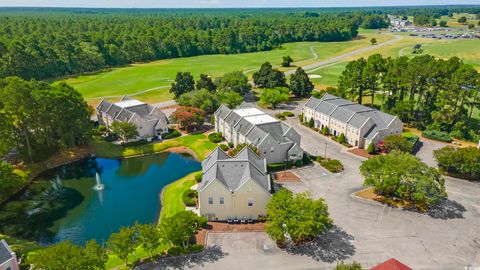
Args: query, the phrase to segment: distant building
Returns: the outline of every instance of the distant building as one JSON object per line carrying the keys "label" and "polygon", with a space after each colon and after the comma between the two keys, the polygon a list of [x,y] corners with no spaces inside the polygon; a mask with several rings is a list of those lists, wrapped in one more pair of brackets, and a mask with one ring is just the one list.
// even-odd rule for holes
{"label": "distant building", "polygon": [[393,258],[390,259],[370,269],[371,270],[411,270],[413,269],[409,267],[404,264]]}
{"label": "distant building", "polygon": [[242,108],[231,110],[223,104],[215,113],[215,131],[222,132],[226,140],[236,145],[244,143],[251,144],[257,147],[261,158],[265,158],[268,164],[285,162],[286,160],[294,162],[303,158],[303,151],[300,146],[300,135],[291,127],[256,108]]}
{"label": "distant building", "polygon": [[266,161],[261,158],[248,147],[245,147],[236,157],[230,157],[218,147],[202,162],[202,168],[203,176],[198,188],[200,214],[210,220],[217,220],[222,221],[230,219],[236,219],[245,220],[250,219],[257,220],[262,216],[266,216],[266,207],[271,198],[271,183],[269,175],[267,174]]}
{"label": "distant building", "polygon": [[168,120],[165,114],[159,109],[138,100],[128,98],[124,96],[120,102],[112,103],[102,100],[96,108],[97,115],[99,123],[110,129],[112,124],[117,121],[126,122],[134,124],[137,128],[139,135],[136,139],[150,139],[156,136],[161,137],[162,134],[168,133]]}
{"label": "distant building", "polygon": [[400,18],[399,18],[396,16],[389,15],[388,17],[391,25],[394,27],[405,27],[412,26],[413,24],[413,23],[407,20],[403,20]]}
{"label": "distant building", "polygon": [[19,269],[17,258],[15,252],[14,253],[4,239],[0,240],[0,270],[19,270],[20,268]]}
{"label": "distant building", "polygon": [[359,148],[366,148],[371,142],[376,146],[384,137],[393,134],[401,134],[403,129],[403,124],[398,117],[334,96],[326,93],[320,100],[312,96],[306,103],[303,108],[304,121],[314,120],[314,127],[321,129],[328,127],[330,131],[334,136],[338,136],[343,133],[346,138],[348,143]]}

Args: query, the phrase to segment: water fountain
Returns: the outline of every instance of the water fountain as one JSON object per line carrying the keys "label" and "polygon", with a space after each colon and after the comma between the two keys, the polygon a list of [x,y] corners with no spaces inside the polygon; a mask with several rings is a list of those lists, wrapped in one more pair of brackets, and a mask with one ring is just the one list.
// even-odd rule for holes
{"label": "water fountain", "polygon": [[96,185],[94,186],[94,190],[103,190],[105,187],[105,185],[101,183],[100,178],[100,176],[97,171],[96,176]]}

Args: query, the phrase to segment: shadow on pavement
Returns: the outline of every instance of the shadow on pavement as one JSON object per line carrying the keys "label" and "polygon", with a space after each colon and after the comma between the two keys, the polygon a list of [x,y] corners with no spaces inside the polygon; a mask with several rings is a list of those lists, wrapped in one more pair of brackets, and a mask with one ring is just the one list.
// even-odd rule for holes
{"label": "shadow on pavement", "polygon": [[355,254],[355,248],[351,241],[355,239],[353,236],[348,234],[339,227],[334,225],[331,230],[319,236],[311,242],[300,246],[288,247],[287,252],[293,255],[303,255],[308,256],[315,260],[330,263],[347,259]]}
{"label": "shadow on pavement", "polygon": [[458,202],[447,199],[446,200],[436,206],[428,211],[428,215],[436,219],[463,219],[463,213],[466,212],[466,208]]}
{"label": "shadow on pavement", "polygon": [[140,270],[146,270],[175,269],[182,269],[191,268],[197,266],[203,266],[208,263],[212,263],[217,261],[229,254],[224,252],[223,252],[219,246],[215,246],[211,247],[206,247],[205,250],[199,253],[173,257],[164,257],[154,262],[148,263],[136,267],[133,269]]}

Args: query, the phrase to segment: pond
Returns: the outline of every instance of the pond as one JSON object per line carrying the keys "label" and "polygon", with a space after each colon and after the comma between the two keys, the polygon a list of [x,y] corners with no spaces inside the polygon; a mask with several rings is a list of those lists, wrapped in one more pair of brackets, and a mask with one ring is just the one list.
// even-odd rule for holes
{"label": "pond", "polygon": [[[21,194],[0,208],[0,232],[27,239],[35,240],[43,244],[48,244],[66,240],[70,240],[78,244],[82,244],[89,240],[94,239],[101,243],[107,240],[110,234],[116,231],[122,226],[130,226],[136,222],[145,223],[155,223],[158,219],[161,207],[160,195],[163,187],[188,174],[202,169],[200,163],[189,157],[174,153],[163,153],[154,155],[119,159],[91,158],[59,167],[44,173]],[[101,188],[96,190],[97,181],[95,176],[98,172]]]}

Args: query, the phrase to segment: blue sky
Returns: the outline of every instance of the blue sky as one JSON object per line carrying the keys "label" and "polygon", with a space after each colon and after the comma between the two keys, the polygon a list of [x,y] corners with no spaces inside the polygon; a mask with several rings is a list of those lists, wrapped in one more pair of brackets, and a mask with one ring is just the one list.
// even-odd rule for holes
{"label": "blue sky", "polygon": [[379,6],[402,5],[433,5],[456,4],[480,4],[480,0],[404,0],[400,1],[384,0],[352,0],[348,1],[328,0],[234,0],[0,0],[0,6],[48,6],[71,7],[93,7],[136,8],[208,8],[243,7],[323,7],[346,6]]}

